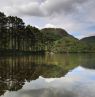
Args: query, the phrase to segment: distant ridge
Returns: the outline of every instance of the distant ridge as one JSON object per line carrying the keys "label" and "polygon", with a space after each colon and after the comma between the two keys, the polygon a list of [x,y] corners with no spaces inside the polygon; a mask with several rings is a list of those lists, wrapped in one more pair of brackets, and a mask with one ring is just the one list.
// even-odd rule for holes
{"label": "distant ridge", "polygon": [[80,41],[84,42],[93,46],[95,46],[95,36],[88,36],[90,37],[86,37],[80,40]]}

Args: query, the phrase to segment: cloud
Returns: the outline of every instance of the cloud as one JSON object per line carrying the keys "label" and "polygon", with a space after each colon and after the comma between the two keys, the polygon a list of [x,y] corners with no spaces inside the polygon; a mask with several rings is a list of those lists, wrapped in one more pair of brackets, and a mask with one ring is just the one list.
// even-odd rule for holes
{"label": "cloud", "polygon": [[24,0],[24,3],[22,0],[18,1],[20,0],[11,1],[13,0],[7,0],[9,1],[3,0],[5,1],[9,4],[8,5],[3,7],[2,10],[6,11],[6,8],[7,10],[8,8],[7,13],[10,13],[12,9],[13,11],[14,9],[14,14],[16,11],[16,14],[28,15],[31,16],[29,15],[34,16],[49,16],[54,14],[55,13],[59,14],[60,13],[64,13],[64,14],[68,13],[69,14],[73,14],[76,10],[78,13],[79,7],[77,7],[81,5],[81,6],[86,2],[89,0],[76,0],[78,1],[74,0],[51,0],[53,1],[49,0],[35,0],[37,1],[31,0]]}
{"label": "cloud", "polygon": [[[77,31],[79,36],[76,35],[78,37],[82,36],[82,37],[86,35],[94,35],[95,31],[95,29],[92,30],[91,28],[95,25],[95,11],[94,13],[95,7],[95,0],[23,0],[3,0],[2,3],[1,5],[0,3],[0,10],[4,12],[8,15],[13,15],[20,16],[22,18],[32,19],[34,23],[34,18],[35,16],[36,26],[38,21],[38,26],[42,28],[45,27],[61,27],[65,29],[70,33],[73,35],[75,35],[74,33]],[[40,19],[42,20],[42,24],[40,20],[40,25],[39,22]],[[32,21],[30,21],[30,24],[33,24]],[[37,18],[41,18],[39,19]],[[35,23],[34,24],[35,26]]]}
{"label": "cloud", "polygon": [[3,11],[8,15],[12,15],[25,16],[42,16],[43,14],[44,13],[40,10],[39,5],[39,3],[37,2],[29,2],[28,4],[24,4],[18,5],[17,4],[12,6],[6,6],[2,8],[1,7],[2,11]]}
{"label": "cloud", "polygon": [[57,28],[57,26],[50,24],[46,24],[44,28]]}
{"label": "cloud", "polygon": [[19,14],[23,15],[36,16],[43,16],[44,15],[42,11],[39,7],[39,3],[35,2],[31,2],[33,3],[30,3],[27,5],[18,6],[16,7],[18,11]]}
{"label": "cloud", "polygon": [[86,0],[51,0],[53,1],[49,0],[46,0],[46,1],[42,3],[42,7],[45,8],[46,12],[47,10],[49,14],[57,13],[61,12],[66,14],[66,13],[70,14],[74,12],[74,11],[78,11],[80,9],[76,6],[81,5],[81,6],[86,2],[88,1]]}

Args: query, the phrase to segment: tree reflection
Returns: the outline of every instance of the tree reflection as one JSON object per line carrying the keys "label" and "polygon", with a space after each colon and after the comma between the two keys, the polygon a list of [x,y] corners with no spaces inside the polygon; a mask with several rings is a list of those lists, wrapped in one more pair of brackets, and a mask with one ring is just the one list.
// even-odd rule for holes
{"label": "tree reflection", "polygon": [[90,54],[80,54],[82,55],[74,54],[69,54],[67,55],[56,55],[50,56],[52,55],[44,56],[21,56],[0,58],[0,95],[3,95],[6,90],[12,91],[16,91],[22,89],[22,88],[26,81],[30,82],[31,81],[36,79],[40,76],[42,76],[46,78],[56,78],[61,77],[65,75],[71,70],[80,65],[81,65],[87,68],[91,68],[95,69],[95,56],[94,54],[88,55]]}
{"label": "tree reflection", "polygon": [[40,64],[33,62],[33,61],[32,57],[28,57],[28,56],[26,57],[16,57],[4,58],[0,59],[0,95],[5,94],[3,93],[7,90],[12,91],[16,91],[22,88],[26,80],[27,81],[29,82],[29,81],[37,79],[40,76],[47,77],[51,78],[49,77],[60,77],[62,76],[67,72],[63,70],[60,66],[48,64],[43,64],[45,63]]}

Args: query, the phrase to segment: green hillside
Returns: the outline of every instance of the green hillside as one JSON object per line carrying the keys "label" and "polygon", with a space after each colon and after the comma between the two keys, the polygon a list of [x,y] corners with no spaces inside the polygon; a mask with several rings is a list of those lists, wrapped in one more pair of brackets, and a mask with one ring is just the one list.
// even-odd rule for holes
{"label": "green hillside", "polygon": [[93,45],[94,47],[95,43],[95,36],[90,36],[92,37],[88,37],[81,39],[81,41],[86,43],[89,44]]}
{"label": "green hillside", "polygon": [[0,54],[2,55],[8,53],[12,53],[12,54],[16,53],[21,54],[26,53],[30,54],[31,53],[47,53],[45,52],[52,53],[50,52],[57,53],[77,53],[95,52],[95,36],[86,38],[79,40],[73,36],[69,34],[66,30],[59,28],[45,28],[41,30],[37,28],[30,25],[28,25],[26,26],[24,22],[21,18],[14,16],[6,16],[4,13],[0,12]]}
{"label": "green hillside", "polygon": [[89,36],[91,37],[86,37],[80,40],[82,43],[87,44],[87,45],[90,50],[91,51],[95,52],[95,36]]}
{"label": "green hillside", "polygon": [[68,32],[63,29],[57,28],[44,28],[46,29],[42,29],[41,32],[42,32],[45,39],[44,40],[45,45],[46,49],[45,50],[49,52],[59,53],[63,53],[61,52],[65,53],[69,53],[70,51],[70,53],[83,52],[88,52],[88,49],[86,44],[84,43],[83,43],[76,38],[71,35],[67,33]]}

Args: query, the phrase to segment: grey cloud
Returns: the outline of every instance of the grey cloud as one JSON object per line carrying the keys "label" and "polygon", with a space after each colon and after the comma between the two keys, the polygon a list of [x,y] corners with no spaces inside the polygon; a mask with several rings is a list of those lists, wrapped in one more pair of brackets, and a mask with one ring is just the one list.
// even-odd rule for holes
{"label": "grey cloud", "polygon": [[42,11],[39,6],[39,3],[35,2],[34,3],[30,3],[27,5],[17,6],[19,7],[16,6],[17,9],[19,14],[33,16],[43,16],[44,15]]}
{"label": "grey cloud", "polygon": [[[3,11],[5,14],[10,15],[14,15],[27,18],[32,18],[33,15],[35,18],[39,18],[39,17],[43,19],[43,21],[47,22],[47,24],[53,25],[57,27],[61,27],[66,29],[67,31],[71,33],[72,32],[80,32],[80,35],[90,35],[88,36],[92,35],[91,33],[87,34],[88,30],[87,29],[92,26],[95,25],[95,11],[94,13],[95,7],[95,0],[4,0],[2,1],[0,0],[3,3],[0,3],[0,11]],[[89,31],[93,33],[94,36],[94,31]],[[40,21],[35,20],[38,22]],[[85,33],[82,33],[83,32]]]}
{"label": "grey cloud", "polygon": [[4,0],[3,3],[6,2],[8,2],[4,4],[6,5],[2,5],[1,9],[0,7],[0,11],[2,11],[6,13],[4,14],[11,15],[24,16],[41,16],[42,14],[42,13],[39,6],[40,5],[39,2],[40,1],[42,0],[37,0],[36,2],[33,0],[23,0],[25,1],[21,0],[17,0],[11,1],[13,0],[7,0],[9,1]]}
{"label": "grey cloud", "polygon": [[79,6],[81,6],[89,0],[51,0],[53,1],[49,0],[46,0],[42,5],[42,7],[46,9],[47,12],[48,10],[48,13],[52,14],[53,13],[57,13],[61,12],[70,14],[74,13],[74,12],[79,10],[78,7]]}
{"label": "grey cloud", "polygon": [[[7,13],[11,13],[9,12],[13,13],[12,12],[11,10],[14,10],[14,13],[18,14],[16,15],[20,14],[30,16],[49,16],[55,13],[60,13],[58,12],[63,13],[67,14],[65,13],[71,14],[75,12],[78,12],[79,8],[78,6],[81,6],[89,0],[35,0],[37,1],[31,0],[33,1],[29,0],[23,0],[25,1],[21,0],[17,0],[13,1],[12,0],[8,0],[8,4],[7,9]],[[2,9],[5,11],[4,8],[5,10],[6,6]],[[9,8],[10,8],[9,11],[8,8]],[[3,1],[6,1],[7,2],[6,0]],[[10,4],[12,5],[9,5]]]}

